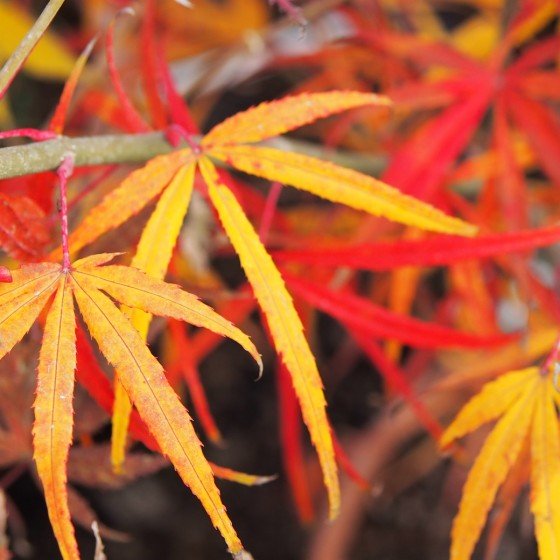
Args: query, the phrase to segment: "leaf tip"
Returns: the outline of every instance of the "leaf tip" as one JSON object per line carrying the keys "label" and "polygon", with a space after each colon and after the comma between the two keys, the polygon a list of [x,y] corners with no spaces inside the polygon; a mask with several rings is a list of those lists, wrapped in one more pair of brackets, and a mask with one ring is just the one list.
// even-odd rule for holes
{"label": "leaf tip", "polygon": [[462,450],[461,444],[457,441],[466,434],[458,433],[456,429],[456,423],[452,422],[443,432],[437,441],[440,452],[445,456],[456,456],[457,454],[462,455]]}
{"label": "leaf tip", "polygon": [[278,474],[274,474],[272,475],[265,475],[259,476],[255,479],[254,486],[259,486],[267,484],[278,479]]}
{"label": "leaf tip", "polygon": [[446,454],[450,452],[450,448],[454,440],[450,438],[446,430],[439,439],[438,444],[440,452],[446,453]]}
{"label": "leaf tip", "polygon": [[[3,266],[0,266],[0,282],[5,283],[11,283],[13,280],[11,272],[9,269]],[[262,372],[262,363],[261,365],[261,374]]]}
{"label": "leaf tip", "polygon": [[480,231],[478,226],[468,223],[465,222],[463,228],[463,234],[467,237],[476,237]]}
{"label": "leaf tip", "polygon": [[117,17],[126,16],[134,16],[137,14],[136,13],[135,9],[131,6],[126,6],[119,10],[116,15]]}
{"label": "leaf tip", "polygon": [[331,499],[329,506],[329,510],[328,519],[331,523],[335,521],[338,517],[340,510],[340,500],[335,501]]}
{"label": "leaf tip", "polygon": [[254,560],[252,555],[247,551],[244,549],[235,552],[231,551],[230,551],[234,560]]}
{"label": "leaf tip", "polygon": [[372,93],[370,95],[373,104],[385,106],[390,107],[394,106],[394,102],[388,96]]}
{"label": "leaf tip", "polygon": [[218,428],[214,426],[212,429],[208,429],[206,434],[211,443],[216,446],[220,448],[224,448],[225,446],[224,440],[222,435]]}
{"label": "leaf tip", "polygon": [[258,352],[254,357],[254,358],[257,363],[259,370],[258,375],[255,381],[259,381],[262,378],[264,370],[264,366],[263,364],[262,357]]}
{"label": "leaf tip", "polygon": [[98,41],[100,36],[99,32],[90,40],[83,51],[81,56],[82,56],[87,59],[90,55]]}
{"label": "leaf tip", "polygon": [[94,560],[107,560],[104,550],[104,546],[101,538],[99,526],[97,521],[95,521],[91,524],[91,528],[94,535],[95,543]]}

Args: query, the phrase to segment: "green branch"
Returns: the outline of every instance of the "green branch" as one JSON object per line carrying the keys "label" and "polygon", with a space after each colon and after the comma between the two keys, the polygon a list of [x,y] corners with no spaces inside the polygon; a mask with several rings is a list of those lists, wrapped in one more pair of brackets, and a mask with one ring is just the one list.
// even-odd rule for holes
{"label": "green branch", "polygon": [[[65,156],[70,152],[75,156],[75,167],[96,165],[143,163],[156,156],[168,153],[174,149],[168,142],[164,133],[160,132],[138,134],[109,135],[73,138],[62,136],[56,139],[4,148],[0,148],[0,179],[9,178],[57,169]],[[286,138],[279,138],[266,143],[275,147],[329,160],[342,166],[373,174],[379,172],[383,167],[383,158],[337,150],[333,151],[310,143]]]}
{"label": "green branch", "polygon": [[144,162],[158,155],[170,152],[174,149],[167,141],[163,133],[157,132],[153,133],[122,135],[110,135],[73,138],[62,136],[56,139],[24,145],[14,146],[0,149],[0,179],[20,176],[57,169],[66,154],[71,153],[75,155],[75,166],[100,165],[122,163],[139,163]]}

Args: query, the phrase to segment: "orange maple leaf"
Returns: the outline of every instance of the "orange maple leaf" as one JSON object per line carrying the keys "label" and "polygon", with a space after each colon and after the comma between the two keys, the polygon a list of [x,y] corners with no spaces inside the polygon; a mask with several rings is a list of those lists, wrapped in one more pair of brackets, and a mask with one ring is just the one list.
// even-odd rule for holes
{"label": "orange maple leaf", "polygon": [[49,307],[40,354],[33,434],[34,455],[39,476],[43,484],[49,515],[64,560],[77,560],[79,555],[69,512],[66,467],[72,437],[74,373],[76,367],[75,302],[90,332],[103,354],[119,373],[119,379],[141,416],[149,427],[164,454],[168,456],[185,483],[201,501],[214,525],[221,532],[233,556],[243,557],[243,548],[223,505],[212,471],[202,452],[200,443],[187,412],[166,379],[163,369],[125,315],[121,313],[112,300],[146,312],[177,319],[208,328],[237,342],[252,355],[260,366],[260,356],[247,336],[191,294],[174,285],[152,278],[135,268],[109,264],[116,254],[100,254],[77,261],[66,271],[61,264],[45,263],[24,265],[13,273],[13,283],[0,285],[0,358],[7,354],[30,328],[53,294],[55,298]]}
{"label": "orange maple leaf", "polygon": [[[208,186],[208,193],[251,284],[256,298],[266,317],[277,349],[289,370],[305,421],[319,456],[329,497],[330,518],[334,518],[339,510],[340,494],[333,444],[327,417],[322,383],[315,361],[303,333],[303,327],[279,272],[238,202],[211,160],[221,161],[239,170],[296,187],[326,199],[409,225],[434,231],[474,236],[476,228],[402,193],[374,178],[309,156],[286,152],[268,147],[251,145],[345,110],[371,105],[386,107],[391,103],[385,96],[347,91],[335,91],[325,93],[303,94],[260,105],[230,118],[214,127],[197,145],[155,158],[133,173],[91,210],[70,238],[70,248],[74,253],[106,232],[119,226],[165,190],[142,235],[134,263],[156,278],[163,278],[190,199],[197,167]],[[113,421],[113,459],[116,469],[123,462],[131,404],[125,391],[117,381]],[[149,323],[149,317],[139,317],[133,322],[145,338]]]}

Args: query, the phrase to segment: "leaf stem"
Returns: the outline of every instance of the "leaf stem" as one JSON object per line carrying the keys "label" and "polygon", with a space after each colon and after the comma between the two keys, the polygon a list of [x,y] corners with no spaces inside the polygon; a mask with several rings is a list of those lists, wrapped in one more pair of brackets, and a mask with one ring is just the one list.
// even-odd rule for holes
{"label": "leaf stem", "polygon": [[68,206],[67,187],[68,179],[73,173],[75,157],[73,153],[69,153],[64,156],[62,164],[58,168],[57,173],[59,180],[61,202],[60,211],[63,258],[63,271],[68,273],[71,265],[68,238]]}
{"label": "leaf stem", "polygon": [[24,128],[22,129],[17,129],[0,132],[0,140],[11,138],[27,137],[35,141],[40,141],[51,140],[57,137],[58,135],[52,131],[29,128]]}
{"label": "leaf stem", "polygon": [[271,185],[265,204],[262,215],[259,230],[259,237],[262,243],[266,245],[267,238],[270,231],[277,206],[283,187],[281,183],[275,180]]}
{"label": "leaf stem", "polygon": [[45,8],[34,24],[22,40],[0,71],[0,99],[2,99],[21,66],[22,66],[29,55],[52,21],[64,2],[64,0],[50,0]]}

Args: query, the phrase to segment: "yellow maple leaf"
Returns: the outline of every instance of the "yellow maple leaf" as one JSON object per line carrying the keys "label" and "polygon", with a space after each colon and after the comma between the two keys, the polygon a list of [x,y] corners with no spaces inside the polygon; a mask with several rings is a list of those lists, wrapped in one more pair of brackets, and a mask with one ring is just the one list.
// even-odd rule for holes
{"label": "yellow maple leaf", "polygon": [[471,557],[497,493],[516,463],[528,437],[530,441],[531,469],[531,509],[535,518],[535,529],[541,560],[558,560],[560,556],[560,508],[557,504],[557,497],[560,490],[560,431],[555,404],[555,392],[550,373],[533,366],[526,369],[505,374],[497,380],[486,384],[481,391],[468,402],[442,436],[441,445],[446,446],[494,419],[499,419],[480,451],[469,473],[452,529],[451,560],[467,560]]}
{"label": "yellow maple leaf", "polygon": [[560,558],[560,508],[558,504],[558,497],[560,493],[560,432],[555,404],[555,388],[551,382],[540,382],[538,400],[535,410],[531,435],[531,510],[535,519],[535,528],[538,544],[539,556],[541,560],[555,560]]}
{"label": "yellow maple leaf", "polygon": [[54,292],[55,298],[48,311],[38,367],[38,384],[33,432],[34,456],[45,493],[49,516],[64,560],[79,560],[79,555],[69,510],[66,483],[66,464],[72,437],[74,372],[76,365],[76,349],[74,301],[102,353],[117,370],[121,383],[155,438],[164,454],[168,456],[185,483],[201,501],[214,525],[222,534],[232,555],[242,557],[243,548],[223,505],[210,465],[205,458],[188,414],[166,379],[162,367],[150,352],[137,331],[112,300],[147,313],[170,317],[206,327],[237,342],[250,353],[260,365],[260,356],[247,336],[195,297],[176,286],[153,278],[134,268],[109,264],[115,254],[101,254],[77,261],[67,270],[58,264],[46,263],[25,265],[13,272],[13,283],[0,285],[0,358],[6,355],[30,328]]}
{"label": "yellow maple leaf", "polygon": [[[340,493],[332,440],[326,414],[326,404],[318,370],[304,335],[301,323],[280,274],[229,188],[220,177],[210,158],[222,161],[235,168],[265,178],[286,183],[334,202],[423,229],[460,235],[475,235],[476,227],[448,215],[369,176],[312,157],[249,144],[259,142],[345,110],[368,106],[386,107],[391,104],[387,98],[373,94],[347,91],[303,94],[260,105],[232,117],[217,125],[195,146],[191,138],[192,146],[154,159],[128,177],[93,209],[70,237],[70,250],[77,251],[104,233],[119,226],[162,192],[162,209],[174,200],[173,227],[158,238],[157,250],[166,257],[158,258],[146,247],[151,244],[152,226],[143,232],[139,250],[144,255],[137,265],[146,267],[154,257],[158,264],[150,273],[156,277],[164,275],[178,232],[178,222],[186,212],[190,195],[179,196],[178,185],[184,183],[185,192],[190,193],[195,164],[209,186],[209,196],[240,259],[269,325],[276,347],[288,367],[304,418],[319,456],[329,497],[330,518],[334,517],[339,509]],[[125,391],[117,383],[114,422],[113,461],[117,468],[122,464],[130,404]],[[157,210],[153,223],[161,223],[163,210]],[[137,325],[145,337],[148,321]],[[178,173],[187,173],[188,181],[174,178]]]}
{"label": "yellow maple leaf", "polygon": [[[145,272],[156,279],[163,279],[171,258],[173,248],[179,233],[190,199],[193,187],[195,167],[194,163],[182,167],[176,174],[158,202],[156,207],[144,229],[131,265]],[[124,460],[129,420],[132,409],[132,404],[119,379],[119,373],[116,371],[115,384],[115,398],[112,421],[112,449],[111,458],[114,469],[118,472],[122,470]],[[144,341],[147,339],[148,331],[151,320],[151,315],[138,309],[129,309],[125,311]]]}

